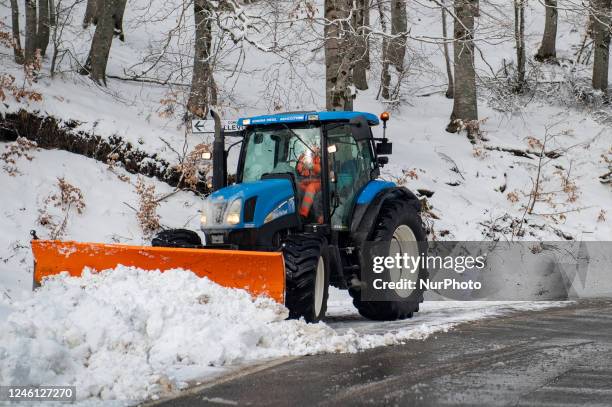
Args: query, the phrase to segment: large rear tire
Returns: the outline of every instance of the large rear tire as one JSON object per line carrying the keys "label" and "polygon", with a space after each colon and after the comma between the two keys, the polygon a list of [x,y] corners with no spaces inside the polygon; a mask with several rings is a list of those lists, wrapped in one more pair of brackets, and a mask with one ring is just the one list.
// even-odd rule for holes
{"label": "large rear tire", "polygon": [[[369,241],[374,243],[378,242],[388,254],[392,256],[399,252],[408,252],[412,257],[427,252],[427,238],[423,228],[421,219],[415,205],[408,201],[397,199],[393,199],[386,202],[381,209],[371,237]],[[385,278],[391,281],[397,281],[398,273],[403,277],[408,276],[416,282],[416,290],[398,290],[393,296],[394,300],[386,301],[362,301],[361,296],[361,287],[353,287],[348,290],[353,299],[353,304],[361,315],[371,320],[394,320],[410,318],[419,310],[419,304],[423,302],[423,294],[425,290],[420,287],[419,280],[425,280],[428,276],[426,268],[419,267],[418,273],[410,274],[401,274],[403,270],[391,269],[387,270]],[[363,273],[372,271],[362,269],[362,282],[364,279]]]}
{"label": "large rear tire", "polygon": [[185,229],[169,229],[159,232],[152,240],[152,246],[157,247],[191,248],[203,248],[200,236],[196,232]]}
{"label": "large rear tire", "polygon": [[308,322],[317,322],[324,318],[327,307],[329,280],[329,259],[326,239],[313,234],[289,235],[283,243],[283,250],[286,272],[286,299],[285,304],[289,310],[289,318],[296,319],[303,317]]}

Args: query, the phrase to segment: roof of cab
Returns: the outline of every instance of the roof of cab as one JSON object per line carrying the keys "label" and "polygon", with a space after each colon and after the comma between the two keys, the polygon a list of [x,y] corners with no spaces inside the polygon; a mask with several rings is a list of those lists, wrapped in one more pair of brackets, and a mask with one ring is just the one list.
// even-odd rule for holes
{"label": "roof of cab", "polygon": [[313,111],[311,112],[292,112],[258,116],[244,118],[240,118],[237,123],[239,126],[260,125],[283,123],[293,123],[317,121],[325,122],[328,121],[347,121],[358,116],[364,116],[370,125],[374,126],[379,124],[379,120],[377,116],[371,113],[346,111],[327,111],[317,112]]}

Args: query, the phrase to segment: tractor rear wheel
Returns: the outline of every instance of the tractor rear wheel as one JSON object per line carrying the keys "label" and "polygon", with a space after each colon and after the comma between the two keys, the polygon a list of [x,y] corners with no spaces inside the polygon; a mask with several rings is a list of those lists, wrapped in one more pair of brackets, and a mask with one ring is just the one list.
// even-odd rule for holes
{"label": "tractor rear wheel", "polygon": [[157,247],[191,248],[202,248],[202,242],[200,237],[196,232],[185,229],[169,229],[159,232],[152,240],[152,246]]}
{"label": "tractor rear wheel", "polygon": [[312,234],[289,235],[284,242],[282,247],[286,271],[286,305],[289,310],[289,318],[296,319],[303,317],[308,322],[317,322],[324,318],[327,307],[329,280],[329,259],[326,238]]}
{"label": "tractor rear wheel", "polygon": [[[401,256],[405,253],[411,256],[418,256],[422,253],[427,253],[427,240],[417,208],[414,202],[397,199],[393,199],[386,202],[381,209],[369,242],[380,245],[381,254],[395,257],[398,252]],[[390,294],[391,301],[365,301],[361,299],[361,288],[350,288],[349,292],[353,299],[353,303],[361,315],[369,319],[378,320],[394,320],[410,318],[419,310],[419,305],[423,300],[424,289],[420,287],[419,280],[425,280],[429,276],[425,267],[419,267],[418,272],[412,273],[408,270],[396,268],[385,269],[385,273],[380,275],[384,281],[397,281],[401,278],[408,278],[416,283],[416,290],[398,290]],[[363,273],[373,271],[361,269],[362,281],[364,280]]]}

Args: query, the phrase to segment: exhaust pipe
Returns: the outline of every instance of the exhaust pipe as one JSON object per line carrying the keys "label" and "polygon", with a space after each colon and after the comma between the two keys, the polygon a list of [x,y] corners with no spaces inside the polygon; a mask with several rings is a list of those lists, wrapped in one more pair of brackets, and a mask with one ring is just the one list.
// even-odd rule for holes
{"label": "exhaust pipe", "polygon": [[225,138],[224,131],[222,127],[221,118],[212,108],[210,111],[215,123],[215,129],[213,147],[213,169],[212,186],[213,192],[225,187],[227,183],[227,155],[225,149]]}

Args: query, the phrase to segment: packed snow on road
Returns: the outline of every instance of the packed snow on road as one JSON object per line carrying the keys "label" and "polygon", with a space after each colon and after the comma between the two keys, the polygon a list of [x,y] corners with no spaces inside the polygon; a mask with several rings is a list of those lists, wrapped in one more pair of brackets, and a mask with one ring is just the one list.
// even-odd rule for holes
{"label": "packed snow on road", "polygon": [[77,399],[81,401],[118,400],[126,403],[165,395],[202,380],[272,358],[323,353],[354,352],[375,347],[392,345],[425,338],[435,332],[447,330],[458,323],[501,314],[513,310],[537,309],[563,303],[546,302],[532,303],[433,302],[424,304],[417,319],[388,323],[367,322],[356,315],[347,296],[337,290],[333,290],[329,311],[331,323],[306,324],[303,320],[286,320],[287,311],[285,307],[267,298],[253,298],[243,290],[228,289],[183,270],[172,270],[163,273],[124,267],[98,273],[85,272],[81,279],[62,275],[50,278],[30,298],[0,305],[0,384],[73,385],[77,387]]}

